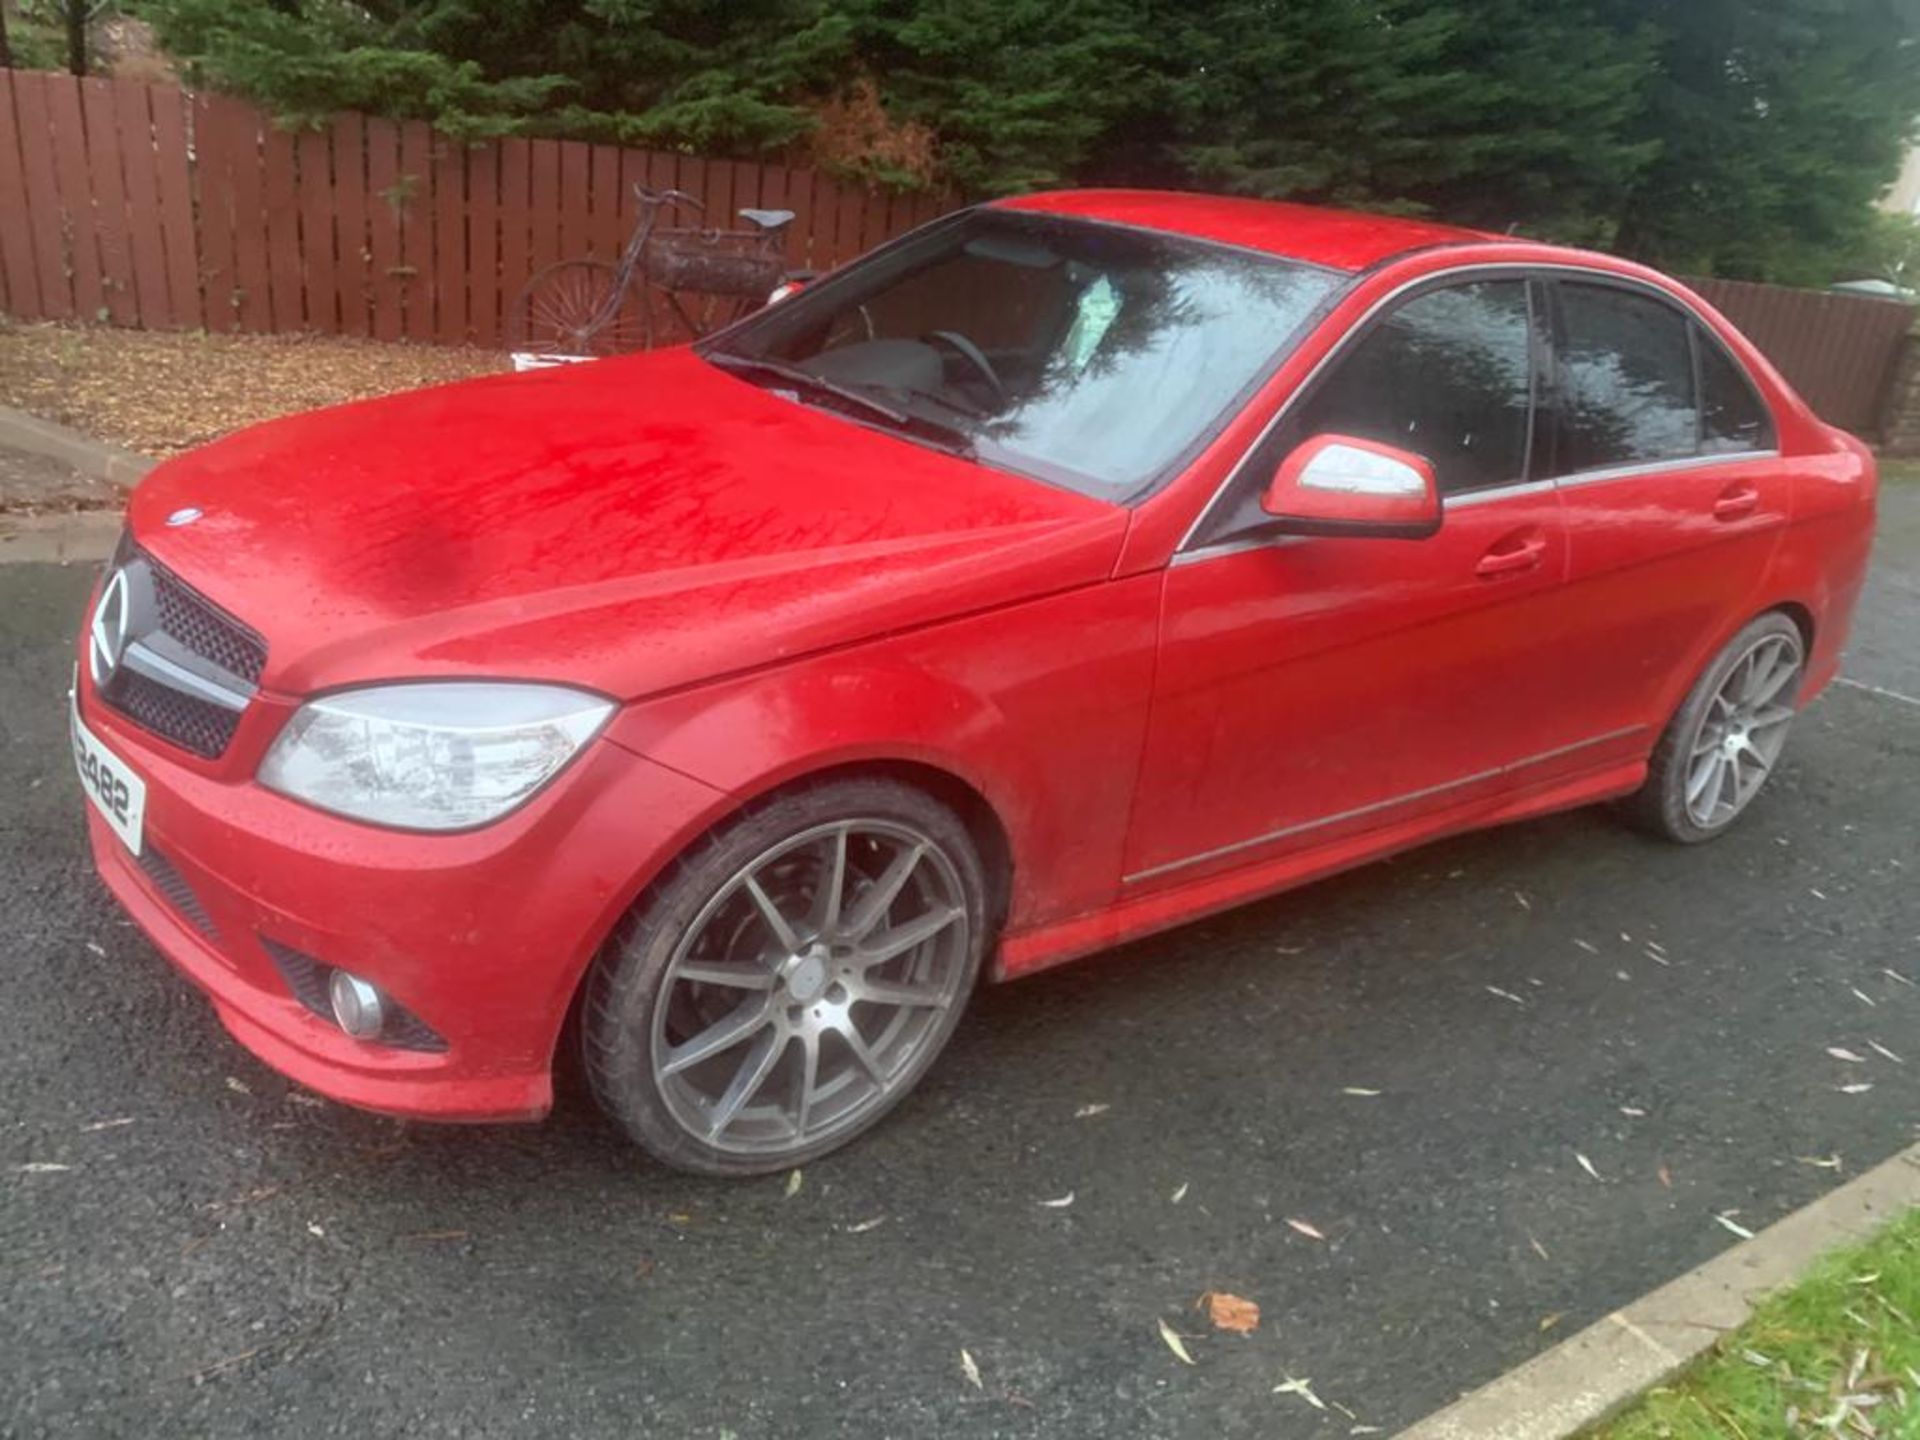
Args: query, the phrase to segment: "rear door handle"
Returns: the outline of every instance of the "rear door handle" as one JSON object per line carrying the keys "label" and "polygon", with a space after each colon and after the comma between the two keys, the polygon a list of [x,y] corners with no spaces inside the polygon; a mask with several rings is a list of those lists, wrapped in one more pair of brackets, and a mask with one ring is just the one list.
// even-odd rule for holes
{"label": "rear door handle", "polygon": [[1738,482],[1726,488],[1714,502],[1712,513],[1718,521],[1732,521],[1752,514],[1759,506],[1760,496],[1757,487],[1745,482]]}
{"label": "rear door handle", "polygon": [[1493,577],[1530,570],[1540,566],[1546,550],[1546,538],[1536,535],[1506,538],[1483,555],[1475,566],[1475,574],[1482,577]]}

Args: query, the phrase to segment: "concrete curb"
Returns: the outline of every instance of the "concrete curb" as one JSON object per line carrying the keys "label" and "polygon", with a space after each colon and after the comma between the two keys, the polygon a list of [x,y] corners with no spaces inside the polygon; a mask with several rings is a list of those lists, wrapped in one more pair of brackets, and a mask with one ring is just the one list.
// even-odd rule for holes
{"label": "concrete curb", "polygon": [[158,462],[148,457],[102,442],[74,430],[12,408],[0,407],[0,445],[55,459],[83,475],[129,490]]}
{"label": "concrete curb", "polygon": [[1759,1299],[1804,1275],[1828,1251],[1863,1240],[1910,1207],[1920,1206],[1920,1145],[1915,1145],[1742,1243],[1401,1432],[1400,1440],[1562,1440],[1608,1417],[1650,1387],[1666,1379],[1746,1319]]}
{"label": "concrete curb", "polygon": [[124,522],[119,511],[84,511],[31,517],[0,515],[0,565],[11,563],[93,563],[105,560],[112,552]]}

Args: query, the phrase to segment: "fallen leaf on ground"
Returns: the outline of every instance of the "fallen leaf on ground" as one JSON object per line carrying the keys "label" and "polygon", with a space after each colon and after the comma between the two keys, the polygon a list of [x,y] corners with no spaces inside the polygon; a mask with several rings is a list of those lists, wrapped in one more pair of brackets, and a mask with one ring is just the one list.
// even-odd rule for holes
{"label": "fallen leaf on ground", "polygon": [[859,1234],[869,1232],[884,1223],[886,1216],[882,1215],[850,1225],[845,1228],[845,1234]]}
{"label": "fallen leaf on ground", "polygon": [[1866,1063],[1865,1058],[1844,1047],[1829,1046],[1826,1052],[1832,1057],[1847,1063],[1860,1064]]}
{"label": "fallen leaf on ground", "polygon": [[305,1226],[309,1233],[317,1237],[324,1237],[325,1232],[322,1226],[315,1222],[310,1222]]}
{"label": "fallen leaf on ground", "polygon": [[1196,1363],[1187,1349],[1182,1339],[1168,1324],[1162,1317],[1158,1322],[1159,1332],[1164,1342],[1177,1358],[1187,1365],[1192,1365]]}
{"label": "fallen leaf on ground", "polygon": [[236,1093],[244,1095],[251,1095],[252,1091],[245,1083],[235,1076],[228,1076],[225,1080],[227,1088]]}
{"label": "fallen leaf on ground", "polygon": [[1575,1151],[1576,1160],[1582,1169],[1598,1182],[1603,1179],[1590,1159],[1585,1154]]}
{"label": "fallen leaf on ground", "polygon": [[967,1381],[977,1389],[983,1389],[981,1374],[976,1362],[967,1349],[962,1348],[959,1352],[962,1371]]}
{"label": "fallen leaf on ground", "polygon": [[1242,1334],[1250,1334],[1259,1327],[1260,1311],[1257,1303],[1227,1292],[1208,1292],[1201,1297],[1211,1322],[1216,1329]]}
{"label": "fallen leaf on ground", "polygon": [[1053,1199],[1049,1199],[1038,1202],[1041,1206],[1048,1208],[1065,1208],[1074,1204],[1075,1192],[1070,1190],[1060,1197]]}
{"label": "fallen leaf on ground", "polygon": [[1539,1323],[1538,1329],[1542,1332],[1550,1330],[1559,1324],[1564,1317],[1562,1312],[1554,1312],[1543,1317]]}
{"label": "fallen leaf on ground", "polygon": [[1178,1205],[1184,1199],[1189,1189],[1189,1182],[1183,1182],[1170,1194],[1170,1203]]}
{"label": "fallen leaf on ground", "polygon": [[1299,1233],[1309,1238],[1320,1241],[1325,1241],[1327,1237],[1324,1233],[1311,1223],[1302,1219],[1288,1217],[1286,1221],[1287,1225]]}
{"label": "fallen leaf on ground", "polygon": [[1075,1118],[1089,1118],[1106,1112],[1112,1107],[1108,1103],[1094,1103],[1081,1106],[1075,1111]]}
{"label": "fallen leaf on ground", "polygon": [[1795,1157],[1799,1163],[1817,1168],[1839,1170],[1842,1164],[1841,1158],[1837,1152],[1825,1158],[1811,1157]]}
{"label": "fallen leaf on ground", "polygon": [[800,1192],[803,1186],[803,1172],[799,1169],[795,1169],[790,1174],[786,1183],[784,1193],[786,1198],[792,1198]]}
{"label": "fallen leaf on ground", "polygon": [[1663,1188],[1671,1190],[1672,1186],[1672,1176],[1668,1167],[1663,1163],[1657,1168],[1657,1177]]}
{"label": "fallen leaf on ground", "polygon": [[1725,1229],[1743,1240],[1749,1240],[1754,1238],[1754,1232],[1730,1218],[1730,1214],[1716,1213],[1713,1218]]}
{"label": "fallen leaf on ground", "polygon": [[1274,1387],[1272,1394],[1293,1394],[1310,1403],[1315,1409],[1324,1410],[1328,1407],[1313,1391],[1310,1379],[1287,1377],[1281,1384]]}

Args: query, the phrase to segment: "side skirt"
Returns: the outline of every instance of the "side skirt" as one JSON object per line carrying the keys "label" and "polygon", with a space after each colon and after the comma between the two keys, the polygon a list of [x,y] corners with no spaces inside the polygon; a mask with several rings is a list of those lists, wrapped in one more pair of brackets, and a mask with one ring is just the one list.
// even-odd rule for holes
{"label": "side skirt", "polygon": [[1579,807],[1632,793],[1645,779],[1648,764],[1643,758],[1488,800],[1484,797],[1415,819],[1354,834],[1321,847],[1254,862],[1118,902],[1104,909],[1001,938],[991,974],[995,980],[1013,979],[1317,880],[1444,837]]}

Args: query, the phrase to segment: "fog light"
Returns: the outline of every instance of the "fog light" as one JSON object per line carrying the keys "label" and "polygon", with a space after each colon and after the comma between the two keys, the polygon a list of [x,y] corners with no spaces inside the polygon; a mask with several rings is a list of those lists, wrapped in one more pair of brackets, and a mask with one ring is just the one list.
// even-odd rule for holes
{"label": "fog light", "polygon": [[372,984],[343,970],[334,970],[329,982],[329,997],[334,1018],[343,1031],[355,1038],[365,1040],[376,1038],[383,1029],[385,1018],[381,992]]}

